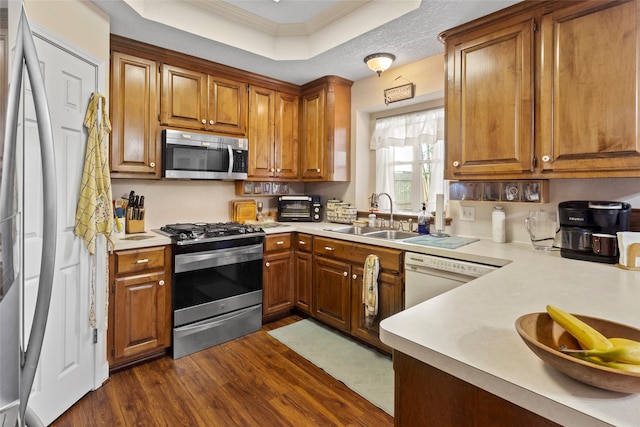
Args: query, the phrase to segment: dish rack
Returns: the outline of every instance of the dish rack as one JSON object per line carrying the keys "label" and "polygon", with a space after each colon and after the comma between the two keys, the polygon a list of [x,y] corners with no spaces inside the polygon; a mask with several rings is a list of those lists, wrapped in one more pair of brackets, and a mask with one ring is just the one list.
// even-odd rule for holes
{"label": "dish rack", "polygon": [[330,222],[348,224],[350,224],[357,219],[357,208],[339,200],[328,200],[326,210],[326,220]]}

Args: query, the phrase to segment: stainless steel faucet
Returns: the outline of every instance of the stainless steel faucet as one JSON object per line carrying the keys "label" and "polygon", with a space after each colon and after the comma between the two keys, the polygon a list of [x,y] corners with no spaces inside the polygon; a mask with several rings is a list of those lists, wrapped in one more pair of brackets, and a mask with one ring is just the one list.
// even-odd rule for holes
{"label": "stainless steel faucet", "polygon": [[387,193],[380,193],[377,195],[378,197],[384,195],[388,197],[390,205],[390,228],[393,228],[394,224],[393,219],[393,204],[391,196]]}

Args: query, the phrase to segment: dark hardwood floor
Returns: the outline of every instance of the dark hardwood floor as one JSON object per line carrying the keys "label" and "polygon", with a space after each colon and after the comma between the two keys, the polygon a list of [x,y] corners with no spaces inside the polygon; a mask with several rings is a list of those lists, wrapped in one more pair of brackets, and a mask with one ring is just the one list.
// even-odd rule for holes
{"label": "dark hardwood floor", "polygon": [[97,390],[90,392],[54,422],[53,426],[252,426],[344,426],[393,427],[393,418],[305,359],[270,336],[266,331],[300,320],[300,316],[292,315],[263,326],[261,331],[176,360],[166,356],[112,374],[107,382]]}

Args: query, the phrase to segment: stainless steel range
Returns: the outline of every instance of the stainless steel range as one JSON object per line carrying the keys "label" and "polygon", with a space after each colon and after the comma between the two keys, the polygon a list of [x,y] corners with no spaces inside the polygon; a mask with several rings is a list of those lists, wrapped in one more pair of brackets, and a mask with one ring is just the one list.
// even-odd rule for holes
{"label": "stainless steel range", "polygon": [[230,222],[226,223],[182,223],[163,226],[159,232],[173,238],[173,287],[172,291],[173,313],[173,341],[172,354],[175,359],[262,329],[262,267],[264,231],[258,227]]}

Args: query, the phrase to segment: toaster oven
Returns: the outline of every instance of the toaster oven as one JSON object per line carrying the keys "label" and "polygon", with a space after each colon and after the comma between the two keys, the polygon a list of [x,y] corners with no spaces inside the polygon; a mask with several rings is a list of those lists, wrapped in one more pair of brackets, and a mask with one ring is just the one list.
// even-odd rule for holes
{"label": "toaster oven", "polygon": [[322,208],[320,198],[319,196],[293,195],[287,195],[285,196],[279,196],[278,203],[278,222],[320,222],[323,220],[322,215]]}

